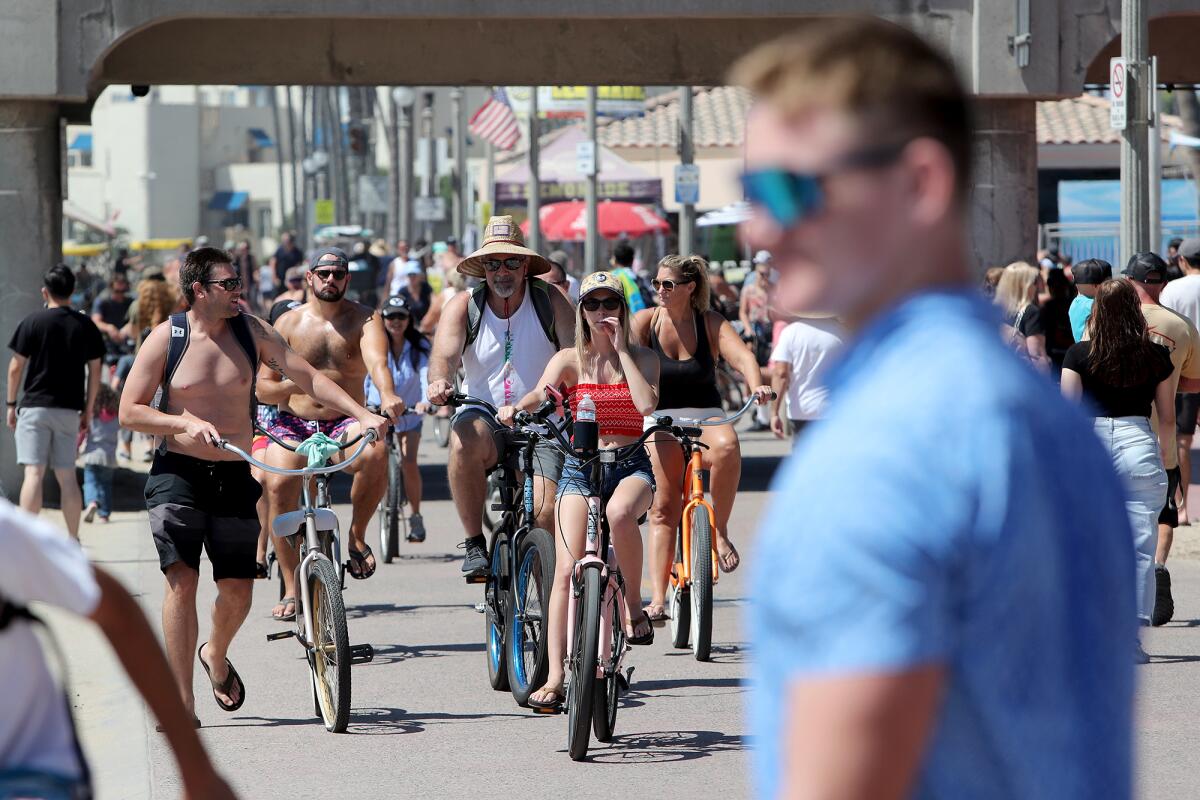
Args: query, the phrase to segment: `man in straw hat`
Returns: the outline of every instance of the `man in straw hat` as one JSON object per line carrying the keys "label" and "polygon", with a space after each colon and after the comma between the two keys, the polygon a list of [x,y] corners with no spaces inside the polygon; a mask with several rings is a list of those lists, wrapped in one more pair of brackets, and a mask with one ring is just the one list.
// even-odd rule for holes
{"label": "man in straw hat", "polygon": [[[457,293],[444,307],[435,337],[429,371],[428,397],[436,405],[447,403],[454,391],[454,377],[461,363],[467,375],[463,392],[499,406],[512,405],[534,387],[552,356],[563,347],[573,346],[575,335],[573,308],[561,293],[534,277],[550,270],[552,264],[525,245],[520,229],[511,216],[492,217],[483,231],[483,245],[457,265],[459,273],[486,279],[474,291]],[[482,534],[482,509],[486,491],[486,472],[504,456],[504,437],[493,435],[500,427],[478,408],[467,407],[455,415],[452,424],[449,466],[450,489],[466,534],[466,555],[461,569],[468,581],[486,574],[489,566],[486,542]],[[553,448],[539,447],[534,459],[534,487],[538,526],[553,530],[554,495],[564,459]]]}

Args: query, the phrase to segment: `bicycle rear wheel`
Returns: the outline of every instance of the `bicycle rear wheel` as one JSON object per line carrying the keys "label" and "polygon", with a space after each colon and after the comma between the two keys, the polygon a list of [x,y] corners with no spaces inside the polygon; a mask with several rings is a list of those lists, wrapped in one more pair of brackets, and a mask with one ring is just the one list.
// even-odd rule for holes
{"label": "bicycle rear wheel", "polygon": [[433,417],[433,422],[435,437],[439,445],[444,448],[448,447],[451,427],[450,423],[451,417],[438,415]]}
{"label": "bicycle rear wheel", "polygon": [[619,663],[626,646],[626,636],[623,622],[620,593],[614,590],[606,601],[610,609],[610,636],[611,648],[606,666],[607,675],[596,683],[593,711],[593,729],[598,741],[605,743],[612,741],[618,707],[620,679],[618,672]]}
{"label": "bicycle rear wheel", "polygon": [[575,622],[575,639],[570,666],[570,680],[567,692],[568,718],[568,748],[571,759],[577,761],[584,760],[589,746],[597,687],[598,642],[600,623],[600,569],[587,567],[583,572],[583,584]]}
{"label": "bicycle rear wheel", "polygon": [[318,703],[326,729],[332,732],[344,732],[348,724],[351,695],[351,659],[345,610],[336,571],[330,563],[323,559],[316,559],[312,564],[309,576],[310,606],[309,610],[313,634],[313,665]]}
{"label": "bicycle rear wheel", "polygon": [[697,661],[709,660],[711,647],[713,578],[712,565],[712,542],[709,516],[705,507],[697,504],[691,511],[691,582],[690,592],[691,604],[690,634],[692,651]]}
{"label": "bicycle rear wheel", "polygon": [[485,637],[489,684],[495,691],[505,691],[509,689],[505,642],[507,613],[510,605],[509,599],[507,570],[509,541],[507,532],[501,531],[494,536],[491,558],[491,567],[485,585]]}
{"label": "bicycle rear wheel", "polygon": [[398,556],[399,537],[399,486],[400,472],[397,454],[389,449],[388,460],[387,493],[380,507],[380,555],[383,563],[390,563]]}
{"label": "bicycle rear wheel", "polygon": [[[689,589],[673,565],[667,597],[667,611],[669,615],[672,640],[672,647],[680,649],[688,648],[691,624],[691,605]],[[675,563],[682,562],[682,522],[677,529]]]}
{"label": "bicycle rear wheel", "polygon": [[529,695],[544,684],[548,671],[547,645],[545,635],[549,599],[555,568],[555,552],[553,537],[545,529],[533,528],[522,538],[517,556],[517,571],[512,581],[511,603],[509,609],[507,634],[507,662],[509,687],[517,704],[527,706]]}

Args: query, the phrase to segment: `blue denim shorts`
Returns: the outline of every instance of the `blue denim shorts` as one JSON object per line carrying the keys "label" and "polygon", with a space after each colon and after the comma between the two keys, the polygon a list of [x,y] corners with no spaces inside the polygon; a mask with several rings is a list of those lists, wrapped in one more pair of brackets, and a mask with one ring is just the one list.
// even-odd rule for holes
{"label": "blue denim shorts", "polygon": [[[644,446],[635,455],[615,463],[602,465],[602,483],[600,497],[610,498],[624,478],[635,477],[645,482],[651,489],[652,493],[657,489],[649,456]],[[557,492],[558,499],[566,494],[590,496],[594,493],[589,486],[591,465],[585,466],[581,459],[572,455],[565,459]]]}

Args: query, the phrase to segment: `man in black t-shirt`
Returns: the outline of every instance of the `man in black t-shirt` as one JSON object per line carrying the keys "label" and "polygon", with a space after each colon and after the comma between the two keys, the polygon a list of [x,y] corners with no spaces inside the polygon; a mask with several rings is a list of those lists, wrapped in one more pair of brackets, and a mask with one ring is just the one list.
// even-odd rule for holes
{"label": "man in black t-shirt", "polygon": [[296,246],[293,234],[289,233],[283,233],[282,241],[269,262],[276,277],[276,284],[282,292],[286,274],[289,269],[302,263],[304,259],[303,251]]}
{"label": "man in black t-shirt", "polygon": [[128,312],[134,300],[129,295],[129,282],[123,274],[116,274],[110,283],[108,292],[95,299],[91,311],[91,318],[104,337],[107,352],[116,355],[126,352],[125,337],[120,331],[127,322]]}
{"label": "man in black t-shirt", "polygon": [[[74,473],[79,436],[89,428],[100,379],[101,358],[105,355],[105,344],[95,322],[71,308],[69,299],[76,285],[73,273],[64,265],[58,265],[47,271],[41,292],[47,307],[26,317],[18,326],[8,346],[14,351],[7,373],[7,424],[16,434],[17,461],[25,467],[19,503],[23,509],[37,515],[42,506],[42,485],[47,465],[54,473],[60,487],[64,519],[71,537],[77,538],[83,499]],[[19,412],[17,398],[23,372],[25,378]]]}

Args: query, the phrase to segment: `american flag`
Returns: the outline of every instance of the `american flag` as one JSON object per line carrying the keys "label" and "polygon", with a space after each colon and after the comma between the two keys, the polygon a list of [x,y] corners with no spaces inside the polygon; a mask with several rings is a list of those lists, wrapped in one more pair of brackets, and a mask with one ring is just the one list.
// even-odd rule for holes
{"label": "american flag", "polygon": [[515,147],[520,138],[520,128],[516,116],[509,103],[507,95],[503,88],[496,86],[485,104],[478,109],[469,121],[469,128],[472,133],[490,142],[502,150],[509,150]]}

